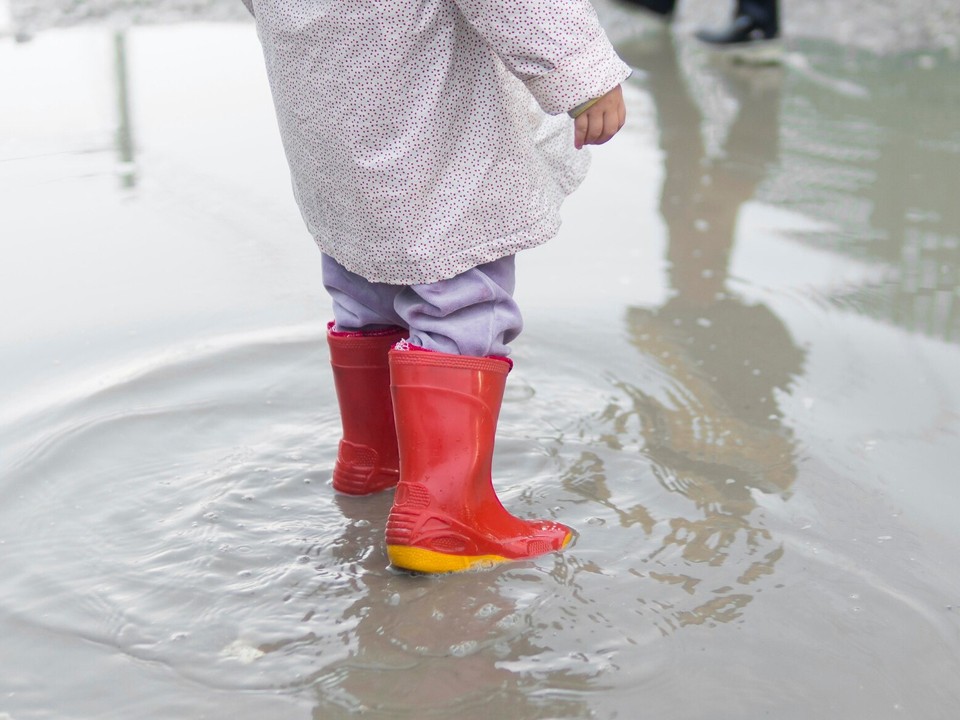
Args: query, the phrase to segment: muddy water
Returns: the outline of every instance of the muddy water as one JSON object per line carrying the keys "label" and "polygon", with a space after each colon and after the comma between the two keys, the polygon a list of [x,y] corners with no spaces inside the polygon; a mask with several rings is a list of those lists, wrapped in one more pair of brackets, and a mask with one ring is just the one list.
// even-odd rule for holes
{"label": "muddy water", "polygon": [[0,39],[0,178],[4,259],[0,271],[0,635],[0,718],[635,718],[952,718],[960,702],[960,488],[960,210],[956,193],[960,155],[960,64],[944,52],[878,55],[797,38],[780,68],[742,68],[714,60],[679,36],[612,32],[636,72],[626,90],[631,120],[615,143],[595,151],[591,177],[568,204],[560,237],[520,257],[520,298],[527,315],[501,418],[496,473],[503,502],[519,515],[555,517],[578,528],[577,542],[565,553],[476,574],[427,579],[393,572],[386,564],[381,527],[391,498],[338,498],[328,485],[339,430],[322,331],[330,306],[319,285],[319,258],[292,205],[255,37],[249,24],[47,30],[22,43]]}

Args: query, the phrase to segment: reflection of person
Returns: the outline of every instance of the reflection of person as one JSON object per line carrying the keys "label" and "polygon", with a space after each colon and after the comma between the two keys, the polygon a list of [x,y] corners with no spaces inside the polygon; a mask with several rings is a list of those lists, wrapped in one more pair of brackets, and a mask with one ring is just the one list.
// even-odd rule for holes
{"label": "reflection of person", "polygon": [[[750,49],[750,57],[757,59],[775,59],[777,52],[776,41],[780,34],[778,0],[737,0],[731,22],[726,28],[719,30],[700,30],[695,34],[700,40],[717,48],[739,50]],[[672,19],[676,5],[676,0],[621,0],[627,3],[641,8],[667,20]]]}
{"label": "reflection of person", "polygon": [[[792,481],[792,464],[786,430],[780,424],[774,391],[785,389],[802,364],[803,351],[796,348],[782,322],[766,305],[746,303],[727,288],[728,269],[740,205],[751,198],[778,153],[779,69],[769,69],[770,78],[728,70],[722,78],[739,101],[739,112],[727,135],[720,158],[708,159],[700,133],[700,113],[686,94],[675,90],[683,84],[673,48],[640,62],[647,72],[661,127],[666,169],[660,209],[669,231],[668,260],[673,297],[653,313],[637,307],[630,310],[630,325],[637,343],[649,351],[668,352],[674,378],[687,387],[690,406],[675,408],[672,413],[690,411],[689,422],[699,421],[700,435],[688,426],[689,442],[704,444],[692,457],[705,452],[717,462],[739,466],[743,484],[773,491],[785,489]],[[720,492],[730,500],[740,483],[739,479]],[[680,426],[674,423],[668,432],[675,441]]]}
{"label": "reflection of person", "polygon": [[[581,180],[586,162],[574,149],[608,141],[626,119],[619,85],[630,72],[612,48],[588,0],[555,3],[538,0],[507,4],[501,0],[397,0],[380,3],[357,2],[313,3],[306,0],[245,0],[256,20],[297,199],[306,222],[323,252],[323,280],[333,299],[334,319],[328,337],[344,432],[334,473],[334,488],[347,494],[368,494],[400,483],[387,524],[387,550],[395,566],[429,572],[459,570],[475,564],[530,557],[564,547],[572,534],[559,523],[522,521],[503,510],[489,480],[495,428],[509,363],[508,344],[521,330],[520,313],[513,299],[515,252],[547,241],[556,231],[560,202]],[[552,116],[574,115],[573,124]]]}
{"label": "reflection of person", "polygon": [[682,82],[674,51],[658,54],[656,67],[648,68],[652,92],[660,121],[666,169],[660,208],[669,232],[668,254],[670,279],[675,295],[658,310],[630,309],[629,322],[633,339],[645,353],[669,358],[672,378],[684,388],[683,401],[671,407],[653,402],[645,408],[651,422],[647,424],[649,452],[665,474],[707,513],[701,521],[677,521],[674,534],[684,538],[685,552],[709,561],[731,540],[754,504],[749,488],[781,493],[791,485],[795,472],[789,431],[781,425],[775,390],[786,388],[801,366],[803,354],[793,343],[784,325],[766,305],[746,303],[727,289],[728,269],[740,205],[751,197],[778,151],[779,83],[759,84],[756,75],[727,72],[725,80],[740,98],[740,111],[727,136],[723,156],[708,163],[699,128],[699,113],[689,98],[675,90]]}
{"label": "reflection of person", "polygon": [[[740,109],[718,157],[709,156],[701,134],[702,114],[686,92],[670,35],[652,52],[649,45],[617,47],[624,59],[644,71],[657,113],[665,170],[660,209],[668,231],[669,284],[674,294],[660,308],[629,307],[626,320],[630,340],[664,377],[661,388],[645,388],[621,381],[618,386],[627,399],[606,409],[604,415],[619,434],[639,425],[645,453],[663,487],[692,501],[697,511],[670,518],[661,546],[651,556],[662,557],[675,548],[686,562],[722,567],[729,556],[753,558],[748,568],[729,562],[735,576],[719,583],[725,591],[707,596],[693,610],[675,610],[679,624],[728,620],[753,598],[745,587],[772,571],[783,550],[749,517],[756,506],[754,492],[781,494],[787,492],[796,475],[792,434],[782,423],[776,399],[802,368],[803,356],[781,320],[765,304],[746,302],[727,287],[739,207],[752,196],[778,154],[779,68],[742,72],[728,67],[720,79],[738,96]],[[618,511],[622,522],[639,522],[651,533],[656,522],[644,507]],[[695,577],[662,571],[650,576],[667,584],[696,583]]]}

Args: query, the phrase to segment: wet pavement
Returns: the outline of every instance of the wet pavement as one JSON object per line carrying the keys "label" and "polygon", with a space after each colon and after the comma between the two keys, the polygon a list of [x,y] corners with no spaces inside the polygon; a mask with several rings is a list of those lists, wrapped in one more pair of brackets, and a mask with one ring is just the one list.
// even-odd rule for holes
{"label": "wet pavement", "polygon": [[[947,49],[955,58],[960,50],[960,6],[953,0],[926,0],[921,3],[906,3],[893,0],[850,0],[840,3],[829,0],[806,0],[799,2],[780,1],[781,24],[786,38],[829,40],[849,48],[865,49],[878,53],[890,53]],[[174,23],[188,21],[245,21],[248,13],[239,0],[4,0],[0,5],[0,30],[6,17],[10,27],[25,38],[48,28],[107,23],[116,26]],[[685,35],[697,26],[719,26],[728,21],[734,4],[712,0],[676,0],[675,25]],[[612,0],[599,0],[595,4],[599,11],[621,15],[607,27],[635,24],[643,21],[635,7]]]}
{"label": "wet pavement", "polygon": [[[691,40],[688,30],[725,12],[691,0],[668,33],[611,4],[599,8],[621,53],[637,70],[625,89],[630,121],[615,141],[594,151],[590,177],[566,205],[559,238],[520,256],[518,297],[526,317],[504,403],[495,468],[501,498],[517,515],[553,517],[577,528],[580,536],[567,552],[485,572],[441,578],[416,578],[387,569],[381,531],[390,498],[336,497],[328,485],[339,431],[323,335],[330,304],[319,284],[319,256],[292,201],[256,37],[238,4],[136,4],[128,16],[103,5],[10,4],[17,36],[0,38],[0,231],[5,251],[0,280],[0,718],[545,718],[952,718],[960,702],[960,485],[960,205],[960,68],[949,7],[930,2],[891,43],[841,42],[840,27],[897,27],[890,3],[867,4],[840,23],[803,24],[820,2],[785,7],[786,54],[780,67],[742,67],[715,57]],[[934,35],[920,31],[938,7],[943,21]]]}

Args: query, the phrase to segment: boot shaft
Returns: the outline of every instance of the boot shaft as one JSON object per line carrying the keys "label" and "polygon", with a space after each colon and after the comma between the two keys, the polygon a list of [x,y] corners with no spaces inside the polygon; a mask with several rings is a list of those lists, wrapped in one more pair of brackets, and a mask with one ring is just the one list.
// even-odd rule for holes
{"label": "boot shaft", "polygon": [[406,336],[405,330],[395,329],[366,334],[356,333],[341,333],[328,329],[328,341],[335,388],[341,412],[341,420],[345,436],[355,437],[367,435],[379,436],[388,430],[393,435],[393,414],[389,396],[382,397],[385,392],[389,394],[390,374],[387,352],[398,342]]}
{"label": "boot shaft", "polygon": [[328,327],[328,344],[343,433],[333,474],[333,485],[336,490],[353,495],[362,495],[380,491],[396,484],[399,474],[399,461],[390,386],[389,349],[407,335],[405,331],[395,328],[369,333],[346,333],[333,331],[332,322]]}
{"label": "boot shaft", "polygon": [[[489,479],[497,425],[507,375],[510,370],[509,360],[463,356],[412,349],[390,351],[391,386],[400,454],[401,476],[417,483],[448,477],[476,477]],[[434,491],[442,498],[445,494],[447,483],[437,482]]]}

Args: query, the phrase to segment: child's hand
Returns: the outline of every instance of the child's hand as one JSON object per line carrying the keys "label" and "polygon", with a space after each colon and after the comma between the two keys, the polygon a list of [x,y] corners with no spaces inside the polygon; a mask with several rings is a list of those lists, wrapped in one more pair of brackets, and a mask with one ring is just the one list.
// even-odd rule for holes
{"label": "child's hand", "polygon": [[619,85],[604,95],[575,119],[575,128],[574,144],[576,149],[580,149],[585,145],[600,145],[611,139],[624,125],[626,114],[625,106],[623,101],[621,88]]}

